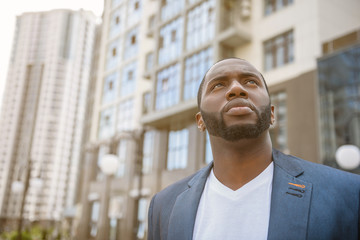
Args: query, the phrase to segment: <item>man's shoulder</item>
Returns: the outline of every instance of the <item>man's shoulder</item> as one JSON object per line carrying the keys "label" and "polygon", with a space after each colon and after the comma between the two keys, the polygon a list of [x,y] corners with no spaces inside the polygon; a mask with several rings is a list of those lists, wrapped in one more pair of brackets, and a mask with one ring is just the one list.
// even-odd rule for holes
{"label": "man's shoulder", "polygon": [[360,185],[360,175],[348,172],[328,166],[318,163],[313,162],[294,156],[290,155],[286,155],[282,153],[277,151],[277,155],[282,155],[282,158],[296,165],[301,168],[302,168],[303,172],[301,176],[302,179],[312,181],[316,180],[320,181],[344,183],[352,183]]}

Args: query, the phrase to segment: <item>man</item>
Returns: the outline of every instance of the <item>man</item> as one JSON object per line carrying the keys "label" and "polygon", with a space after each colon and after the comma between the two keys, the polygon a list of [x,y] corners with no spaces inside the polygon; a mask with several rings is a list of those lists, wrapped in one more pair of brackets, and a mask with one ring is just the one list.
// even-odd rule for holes
{"label": "man", "polygon": [[206,128],[209,133],[213,156],[213,163],[191,176],[168,187],[154,196],[149,207],[149,223],[148,240],[179,240],[268,239],[347,239],[359,239],[360,183],[360,176],[352,174],[290,156],[273,149],[269,133],[269,126],[274,123],[274,109],[271,105],[267,86],[263,77],[250,63],[242,59],[232,58],[220,61],[213,65],[206,74],[199,88],[198,97],[198,104],[200,111],[196,116],[198,128],[203,132]]}

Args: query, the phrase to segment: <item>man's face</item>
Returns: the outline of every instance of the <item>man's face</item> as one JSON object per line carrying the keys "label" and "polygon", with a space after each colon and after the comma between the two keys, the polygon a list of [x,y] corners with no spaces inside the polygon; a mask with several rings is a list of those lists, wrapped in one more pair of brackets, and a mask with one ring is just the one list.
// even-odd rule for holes
{"label": "man's face", "polygon": [[268,128],[273,120],[273,107],[271,107],[269,97],[263,81],[259,72],[250,64],[244,60],[236,59],[226,59],[214,65],[208,72],[205,78],[201,100],[200,113],[197,114],[197,122],[200,129],[204,123],[210,135],[221,137],[228,141],[236,141],[241,139],[256,138]]}

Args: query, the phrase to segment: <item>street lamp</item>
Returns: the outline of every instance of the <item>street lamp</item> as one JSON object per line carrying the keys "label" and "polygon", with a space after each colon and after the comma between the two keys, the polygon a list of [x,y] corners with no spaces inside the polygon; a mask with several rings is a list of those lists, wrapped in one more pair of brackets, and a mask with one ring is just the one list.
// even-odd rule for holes
{"label": "street lamp", "polygon": [[109,208],[110,192],[110,182],[111,178],[116,172],[119,166],[119,161],[117,156],[112,154],[105,154],[101,159],[99,163],[99,166],[101,170],[105,175],[105,186],[103,189],[101,196],[100,213],[98,229],[97,235],[96,239],[101,240],[105,240],[109,239],[109,231],[110,225],[108,215]]}
{"label": "street lamp", "polygon": [[350,116],[346,122],[345,127],[345,145],[340,146],[336,151],[335,155],[336,161],[340,167],[346,170],[353,170],[357,168],[360,164],[360,151],[358,147],[354,145],[350,144],[350,124],[353,119],[354,118],[359,116],[360,112],[356,112],[351,115]]}
{"label": "street lamp", "polygon": [[23,216],[23,212],[28,189],[30,185],[36,189],[40,189],[43,185],[43,181],[39,178],[33,178],[30,182],[31,172],[31,162],[28,162],[30,163],[24,167],[27,169],[25,179],[25,183],[24,183],[19,179],[12,182],[11,188],[12,192],[16,194],[21,194],[22,192],[22,196],[20,208],[19,222],[18,227],[18,234],[17,239],[20,240],[22,239],[22,234]]}
{"label": "street lamp", "polygon": [[352,170],[357,168],[360,164],[360,151],[358,147],[354,145],[347,144],[339,147],[336,151],[336,160],[340,167],[346,170]]}

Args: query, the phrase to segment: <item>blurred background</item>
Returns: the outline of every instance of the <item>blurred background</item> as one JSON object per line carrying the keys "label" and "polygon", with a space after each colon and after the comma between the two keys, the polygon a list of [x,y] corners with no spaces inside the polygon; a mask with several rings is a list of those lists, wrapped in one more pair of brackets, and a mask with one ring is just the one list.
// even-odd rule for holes
{"label": "blurred background", "polygon": [[199,84],[207,69],[218,60],[229,57],[239,57],[248,60],[264,75],[268,85],[272,103],[276,109],[276,121],[270,132],[274,147],[284,152],[315,162],[359,174],[360,152],[360,27],[360,0],[140,0],[34,1],[14,1],[9,7],[1,9],[1,22],[4,35],[1,41],[0,90],[3,94],[1,107],[0,132],[0,239],[145,239],[147,232],[147,210],[152,196],[161,189],[211,163],[212,157],[208,136],[197,129],[194,116],[198,112],[196,98]]}

